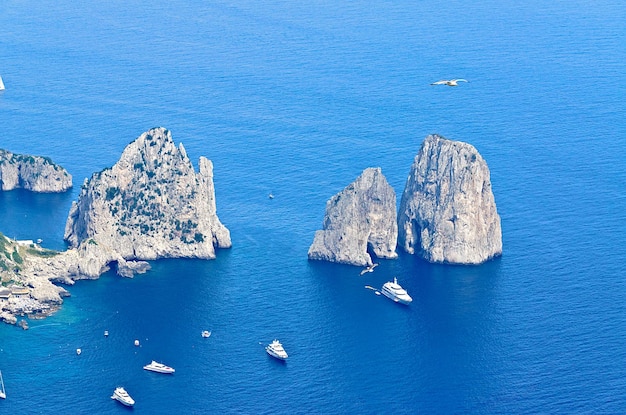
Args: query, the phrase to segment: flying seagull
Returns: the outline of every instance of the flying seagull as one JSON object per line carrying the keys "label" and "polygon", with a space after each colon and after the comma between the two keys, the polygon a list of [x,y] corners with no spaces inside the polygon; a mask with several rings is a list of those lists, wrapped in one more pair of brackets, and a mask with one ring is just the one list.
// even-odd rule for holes
{"label": "flying seagull", "polygon": [[368,272],[373,272],[375,267],[378,266],[378,263],[371,264],[373,265],[368,266],[360,272],[360,274],[361,276]]}
{"label": "flying seagull", "polygon": [[430,85],[441,85],[454,86],[458,86],[458,82],[470,82],[465,79],[454,79],[450,80],[441,80],[433,83]]}

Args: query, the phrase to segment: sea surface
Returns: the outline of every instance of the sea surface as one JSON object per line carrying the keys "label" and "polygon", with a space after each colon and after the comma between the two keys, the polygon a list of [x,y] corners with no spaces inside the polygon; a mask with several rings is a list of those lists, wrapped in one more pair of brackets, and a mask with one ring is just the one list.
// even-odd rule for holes
{"label": "sea surface", "polygon": [[[7,89],[0,93],[0,147],[18,153],[49,156],[74,176],[74,189],[64,194],[34,194],[20,190],[0,193],[0,232],[17,239],[42,239],[45,247],[64,250],[63,233],[68,211],[86,177],[116,163],[126,145],[151,127],[166,126],[195,163],[203,155],[213,160],[218,216],[231,232],[233,249],[219,251],[216,260],[158,260],[149,272],[128,280],[107,272],[98,280],[76,282],[59,312],[43,320],[29,320],[29,331],[0,323],[0,365],[8,398],[0,403],[0,414],[126,414],[128,410],[109,398],[115,386],[124,386],[136,401],[134,414],[433,414],[626,413],[626,46],[626,9],[622,0],[514,1],[248,1],[117,0],[86,2],[63,0],[5,0],[0,3],[0,73]],[[359,276],[360,268],[307,260],[307,250],[322,222],[326,201],[369,167],[380,167],[400,199],[412,162],[425,136],[434,133],[473,144],[487,161],[503,232],[503,257],[478,266],[433,265],[401,252],[397,260],[381,260],[374,272]],[[395,276],[415,300],[405,308],[364,287],[378,287]],[[285,364],[268,357],[263,347],[276,337],[291,355]],[[141,370],[153,358],[177,369],[171,377]],[[431,86],[432,82],[452,77],[470,80],[457,87]],[[200,337],[201,330],[213,331],[209,339]]]}

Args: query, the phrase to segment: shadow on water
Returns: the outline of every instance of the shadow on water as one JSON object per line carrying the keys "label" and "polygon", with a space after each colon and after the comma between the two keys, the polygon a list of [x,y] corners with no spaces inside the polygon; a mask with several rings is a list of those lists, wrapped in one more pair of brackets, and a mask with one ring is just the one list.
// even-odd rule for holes
{"label": "shadow on water", "polygon": [[[319,283],[320,305],[318,311],[329,325],[331,333],[343,333],[342,337],[334,339],[334,350],[349,353],[357,361],[369,361],[373,366],[384,365],[395,369],[384,375],[370,373],[366,367],[348,368],[360,382],[368,384],[370,375],[376,379],[377,398],[357,397],[375,408],[383,408],[386,396],[398,404],[398,411],[404,403],[410,407],[422,407],[424,402],[438,402],[452,411],[459,408],[476,409],[475,396],[488,397],[496,394],[499,387],[484,379],[492,379],[498,359],[492,358],[502,352],[498,350],[497,294],[501,260],[497,259],[478,265],[467,266],[429,263],[417,257],[400,252],[397,260],[374,260],[379,263],[373,272],[359,275],[362,268],[320,261],[309,261],[308,267],[311,274]],[[414,299],[409,306],[397,305],[368,287],[378,289],[395,276]],[[456,385],[460,387],[443,390],[440,385]],[[380,350],[393,350],[392,354],[381,354]],[[396,390],[403,390],[407,394],[397,395]],[[461,385],[473,385],[470,391]],[[437,411],[442,407],[426,408]],[[356,345],[353,339],[360,339]]]}
{"label": "shadow on water", "polygon": [[[494,396],[499,386],[491,384],[497,353],[501,354],[498,323],[498,286],[502,259],[497,258],[480,265],[466,265],[432,264],[413,256],[400,253],[396,267],[404,286],[414,298],[412,306],[418,311],[419,319],[413,323],[414,336],[419,340],[421,384],[417,393],[441,398],[442,406],[450,405],[450,410],[456,408],[479,409],[476,405],[485,403],[472,400]],[[433,385],[455,385],[460,386],[445,391]],[[461,385],[473,385],[470,391]],[[442,410],[441,406],[429,409]]]}

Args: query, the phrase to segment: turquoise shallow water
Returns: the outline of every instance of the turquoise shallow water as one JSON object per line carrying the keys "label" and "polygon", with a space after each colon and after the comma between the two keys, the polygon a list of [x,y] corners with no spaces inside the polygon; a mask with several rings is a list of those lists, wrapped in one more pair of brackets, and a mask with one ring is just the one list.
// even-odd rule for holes
{"label": "turquoise shallow water", "polygon": [[[220,251],[215,261],[170,260],[153,262],[151,272],[128,281],[107,273],[96,281],[81,281],[68,288],[72,295],[54,317],[30,322],[30,331],[0,325],[0,363],[9,399],[0,402],[0,413],[118,413],[126,410],[108,397],[116,386],[123,384],[136,400],[135,413],[622,413],[626,404],[626,289],[625,104],[626,12],[618,1],[506,4],[499,3],[316,2],[298,5],[279,1],[210,3],[119,1],[87,6],[63,0],[36,2],[7,1],[0,5],[0,72],[7,89],[0,94],[1,149],[52,157],[74,176],[75,189],[65,195],[35,195],[21,191],[0,193],[0,232],[19,239],[43,239],[43,246],[62,250],[65,218],[84,178],[115,163],[126,145],[152,126],[165,126],[195,162],[201,154],[213,160],[218,214],[233,236],[233,249]],[[504,256],[474,267],[433,265],[403,254],[362,277],[354,267],[306,261],[306,252],[322,220],[326,200],[352,182],[367,167],[380,167],[400,198],[412,160],[425,136],[434,133],[473,144],[488,162],[503,230]],[[400,307],[363,286],[379,287],[395,275],[415,300],[409,307]],[[275,338],[280,338],[291,357],[285,365],[268,358],[262,346]],[[155,358],[177,369],[169,378],[140,369]],[[455,88],[429,86],[434,80],[463,76],[471,82]],[[214,332],[208,340],[199,335],[204,328]]]}

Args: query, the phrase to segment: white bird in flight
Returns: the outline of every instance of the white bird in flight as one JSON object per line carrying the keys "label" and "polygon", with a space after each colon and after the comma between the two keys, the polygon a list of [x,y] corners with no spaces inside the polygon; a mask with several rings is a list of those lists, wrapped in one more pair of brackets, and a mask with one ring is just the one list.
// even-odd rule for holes
{"label": "white bird in flight", "polygon": [[454,79],[450,80],[441,80],[433,83],[430,85],[441,85],[454,86],[458,86],[458,82],[470,82],[465,79]]}
{"label": "white bird in flight", "polygon": [[361,276],[368,272],[373,272],[375,267],[378,266],[378,263],[371,264],[373,265],[368,266],[360,272],[360,274]]}

